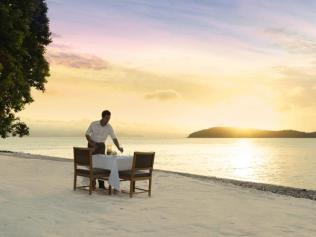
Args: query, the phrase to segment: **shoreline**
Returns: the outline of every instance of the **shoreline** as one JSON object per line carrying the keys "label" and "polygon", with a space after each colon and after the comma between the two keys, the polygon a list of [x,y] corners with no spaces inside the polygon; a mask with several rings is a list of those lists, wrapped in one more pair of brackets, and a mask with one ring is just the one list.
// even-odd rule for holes
{"label": "shoreline", "polygon": [[[208,176],[188,173],[158,169],[153,170],[165,173],[174,174],[201,180],[206,181],[211,181],[217,183],[227,184],[231,184],[242,188],[253,189],[261,191],[273,193],[285,196],[290,196],[290,197],[307,199],[311,200],[316,201],[316,190],[301,188],[292,187],[273,184],[253,182],[226,178],[222,178],[214,176]],[[3,155],[17,158],[30,159],[49,160],[63,162],[73,162],[73,160],[66,158],[49,156],[18,152],[6,151],[0,151],[0,155]]]}

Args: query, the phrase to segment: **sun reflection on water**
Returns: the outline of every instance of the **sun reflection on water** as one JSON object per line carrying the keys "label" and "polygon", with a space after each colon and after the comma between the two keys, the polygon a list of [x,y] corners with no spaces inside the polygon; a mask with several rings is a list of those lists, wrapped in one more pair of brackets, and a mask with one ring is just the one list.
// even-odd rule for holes
{"label": "sun reflection on water", "polygon": [[247,178],[247,179],[251,177],[254,178],[255,174],[253,169],[251,168],[258,162],[257,160],[258,156],[256,156],[257,151],[256,146],[251,140],[247,139],[241,139],[235,142],[237,143],[231,148],[233,149],[232,154],[234,156],[231,160],[231,164],[233,168],[234,175],[238,176],[239,177]]}

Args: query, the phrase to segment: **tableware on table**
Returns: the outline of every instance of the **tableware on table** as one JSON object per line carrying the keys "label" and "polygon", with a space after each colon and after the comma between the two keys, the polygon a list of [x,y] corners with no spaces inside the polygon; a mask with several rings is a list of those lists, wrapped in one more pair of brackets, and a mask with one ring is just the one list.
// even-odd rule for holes
{"label": "tableware on table", "polygon": [[112,149],[112,145],[110,144],[109,144],[105,147],[107,147],[106,152],[107,155],[111,155],[113,153]]}

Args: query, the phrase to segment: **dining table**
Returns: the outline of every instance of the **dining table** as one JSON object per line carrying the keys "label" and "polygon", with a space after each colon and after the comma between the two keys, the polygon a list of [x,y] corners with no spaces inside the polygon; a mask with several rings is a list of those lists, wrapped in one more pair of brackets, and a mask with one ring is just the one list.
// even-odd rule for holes
{"label": "dining table", "polygon": [[120,184],[119,171],[131,170],[133,161],[133,156],[131,155],[115,155],[95,154],[97,155],[92,155],[92,164],[93,168],[99,168],[103,169],[110,170],[110,174],[108,180],[109,185],[111,185],[115,190],[120,191]]}

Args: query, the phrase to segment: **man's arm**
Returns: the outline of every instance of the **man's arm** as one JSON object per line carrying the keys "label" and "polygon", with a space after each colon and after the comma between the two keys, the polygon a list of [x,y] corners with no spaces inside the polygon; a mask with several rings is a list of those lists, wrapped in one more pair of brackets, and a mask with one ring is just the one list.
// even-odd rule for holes
{"label": "man's arm", "polygon": [[90,135],[87,135],[86,133],[86,138],[89,144],[94,146],[95,144],[95,142],[91,139]]}
{"label": "man's arm", "polygon": [[91,139],[92,129],[92,123],[91,123],[88,128],[85,134],[87,140],[90,146],[91,145],[93,147],[95,147],[96,143]]}
{"label": "man's arm", "polygon": [[123,148],[121,147],[120,146],[120,145],[117,138],[111,125],[109,125],[110,127],[110,135],[112,139],[114,144],[116,145],[117,149],[121,152],[123,152]]}
{"label": "man's arm", "polygon": [[116,146],[119,151],[122,152],[124,151],[122,146],[121,148],[119,142],[116,137],[115,139],[114,137],[113,142]]}

